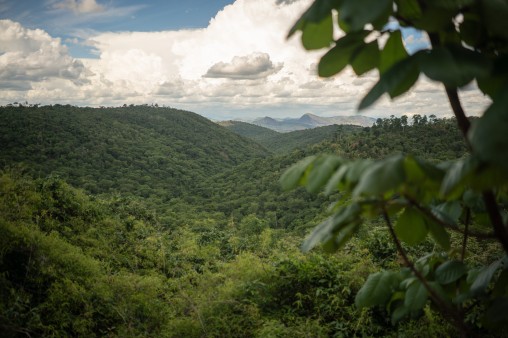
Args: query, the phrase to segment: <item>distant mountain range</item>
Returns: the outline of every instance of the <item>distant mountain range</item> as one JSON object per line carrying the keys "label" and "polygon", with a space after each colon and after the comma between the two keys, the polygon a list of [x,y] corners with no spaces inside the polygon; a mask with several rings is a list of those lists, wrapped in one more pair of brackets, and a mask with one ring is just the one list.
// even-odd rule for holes
{"label": "distant mountain range", "polygon": [[264,117],[253,121],[252,124],[253,124],[267,128],[280,132],[288,132],[332,125],[336,124],[339,125],[355,125],[365,127],[372,126],[377,119],[360,115],[347,116],[322,117],[312,114],[305,114],[298,118],[275,119],[270,117]]}

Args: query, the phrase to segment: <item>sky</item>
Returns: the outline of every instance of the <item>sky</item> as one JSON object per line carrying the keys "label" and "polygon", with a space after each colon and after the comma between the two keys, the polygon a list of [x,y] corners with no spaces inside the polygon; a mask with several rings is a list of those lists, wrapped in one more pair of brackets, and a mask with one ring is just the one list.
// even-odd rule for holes
{"label": "sky", "polygon": [[[32,104],[68,104],[80,106],[120,106],[124,104],[157,104],[191,111],[215,120],[237,119],[246,121],[265,116],[278,118],[299,116],[308,113],[324,116],[354,115],[359,101],[375,83],[377,75],[374,71],[358,77],[348,68],[337,76],[327,79],[319,78],[316,71],[317,63],[326,50],[308,52],[303,49],[298,34],[286,40],[289,29],[310,4],[312,0],[159,0],[145,1],[123,0],[0,0],[0,105],[26,101]],[[433,114],[439,117],[451,116],[451,111],[441,86],[422,77],[410,92],[394,100],[384,97],[377,104],[360,114],[375,117],[386,117],[393,115]],[[478,115],[490,103],[472,84],[460,91],[460,95],[468,115]],[[405,45],[410,53],[428,46],[427,37],[419,31],[403,31]]]}

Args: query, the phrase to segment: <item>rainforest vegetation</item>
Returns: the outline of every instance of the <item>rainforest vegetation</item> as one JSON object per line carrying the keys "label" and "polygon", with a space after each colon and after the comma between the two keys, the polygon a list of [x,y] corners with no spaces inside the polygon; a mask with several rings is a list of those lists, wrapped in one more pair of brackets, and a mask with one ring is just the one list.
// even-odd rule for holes
{"label": "rainforest vegetation", "polygon": [[[176,337],[507,337],[508,285],[508,137],[507,1],[452,0],[448,1],[398,0],[315,0],[288,34],[299,32],[304,49],[327,49],[316,66],[320,77],[334,76],[348,66],[359,76],[371,70],[378,81],[359,102],[359,110],[366,109],[387,93],[392,99],[409,91],[421,75],[443,85],[454,116],[448,119],[416,115],[378,119],[372,127],[332,126],[282,134],[245,124],[229,123],[219,125],[188,111],[144,105],[113,108],[80,108],[68,105],[0,106],[0,332],[7,337],[65,336]],[[464,86],[483,92],[492,101],[480,118],[467,117],[458,92]],[[429,47],[410,54],[405,50],[401,27],[416,29],[429,37]],[[344,34],[334,41],[335,28],[340,27]]]}
{"label": "rainforest vegetation", "polygon": [[[283,192],[278,181],[285,169],[303,158],[323,151],[352,159],[376,158],[395,153],[414,154],[433,161],[462,157],[467,151],[452,119],[439,119],[417,116],[405,124],[405,118],[379,119],[372,128],[337,126],[332,134],[321,128],[297,133],[292,150],[281,154],[189,112],[144,106],[96,109],[54,105],[37,107],[0,107],[1,174],[0,179],[0,240],[1,328],[6,336],[99,336],[236,337],[243,336],[274,337],[379,336],[416,335],[424,328],[432,335],[453,335],[454,329],[429,305],[410,320],[394,324],[387,320],[383,309],[358,309],[355,304],[355,295],[372,272],[401,265],[400,259],[385,227],[376,219],[338,254],[330,255],[320,250],[306,254],[300,252],[300,245],[313,226],[326,217],[328,204],[338,195],[311,194],[304,189]],[[490,241],[471,239],[467,259],[478,266],[499,254],[497,246]],[[432,240],[428,240],[410,251],[415,256],[432,249]],[[477,333],[489,334],[477,317],[471,317]],[[312,145],[308,142],[319,129],[324,131],[323,140]]]}

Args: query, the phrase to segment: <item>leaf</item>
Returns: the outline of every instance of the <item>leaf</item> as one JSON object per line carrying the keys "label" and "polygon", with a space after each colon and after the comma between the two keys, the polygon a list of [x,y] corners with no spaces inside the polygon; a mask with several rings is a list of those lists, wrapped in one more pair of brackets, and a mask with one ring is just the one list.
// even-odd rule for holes
{"label": "leaf", "polygon": [[328,51],[320,60],[318,66],[318,75],[322,77],[330,77],[342,71],[349,63],[354,51],[361,46],[365,45],[363,39],[370,33],[367,31],[360,31],[362,32],[351,33],[346,35],[338,40],[333,48]]}
{"label": "leaf", "polygon": [[412,208],[407,207],[399,217],[395,226],[395,231],[398,237],[403,241],[409,245],[415,245],[419,243],[424,240],[428,232],[427,226],[423,217],[419,212]]}
{"label": "leaf", "polygon": [[394,325],[400,321],[402,319],[409,314],[410,310],[410,309],[403,304],[402,305],[396,308],[393,312],[391,316],[391,321],[393,326]]}
{"label": "leaf", "polygon": [[342,164],[335,172],[330,179],[327,184],[324,191],[325,195],[329,195],[338,190],[340,184],[344,178],[349,168],[348,164]]}
{"label": "leaf", "polygon": [[323,244],[323,248],[327,253],[332,253],[338,250],[344,246],[351,238],[356,232],[359,228],[360,223],[361,223],[359,219],[354,219],[351,223],[340,228],[336,234],[331,238]]}
{"label": "leaf", "polygon": [[294,188],[299,185],[304,174],[308,167],[316,157],[314,156],[310,156],[300,161],[285,171],[282,175],[279,181],[284,191],[285,190],[289,190]]}
{"label": "leaf", "polygon": [[306,238],[302,245],[302,251],[307,252],[320,243],[329,241],[340,229],[342,227],[351,223],[356,223],[361,212],[361,208],[358,204],[354,203],[341,209],[322,223],[315,227],[311,234]]}
{"label": "leaf", "polygon": [[383,49],[380,54],[379,70],[381,74],[385,73],[389,69],[395,64],[400,61],[408,57],[408,54],[405,48],[403,43],[401,31],[398,30],[391,33]]}
{"label": "leaf", "polygon": [[428,292],[423,284],[418,280],[416,280],[412,283],[411,283],[407,290],[404,302],[404,306],[408,308],[408,309],[412,311],[416,311],[422,309],[425,305],[428,296]]}
{"label": "leaf", "polygon": [[332,10],[338,8],[342,0],[315,0],[312,4],[304,13],[293,26],[290,30],[288,34],[287,38],[291,37],[295,32],[299,30],[303,30],[308,23],[318,23],[320,22],[329,16]]}
{"label": "leaf", "polygon": [[361,75],[379,66],[380,53],[377,41],[373,41],[361,47],[358,47],[351,56],[350,63],[356,75]]}
{"label": "leaf", "polygon": [[450,249],[450,236],[449,234],[443,226],[430,219],[427,219],[427,226],[432,237],[441,247],[443,249],[447,251]]}
{"label": "leaf", "polygon": [[391,11],[392,0],[344,0],[339,8],[339,18],[347,24],[351,30],[356,31],[361,30],[367,24],[382,18],[386,17],[386,21]]}
{"label": "leaf", "polygon": [[333,22],[331,12],[327,17],[320,21],[316,23],[312,22],[307,23],[302,30],[302,38],[301,36],[302,43],[305,49],[310,50],[325,48],[329,47],[333,40]]}
{"label": "leaf", "polygon": [[502,37],[506,40],[508,37],[508,24],[506,19],[508,16],[508,3],[503,0],[491,0],[489,1],[481,1],[482,11],[487,19],[486,18],[485,23],[489,31],[493,33],[492,35]]}
{"label": "leaf", "polygon": [[497,165],[508,170],[508,138],[505,133],[508,129],[508,84],[495,96],[494,101],[484,114],[472,127],[468,136],[472,146],[474,154],[482,161]]}
{"label": "leaf", "polygon": [[378,305],[382,305],[389,301],[392,293],[397,287],[400,282],[397,273],[388,271],[384,271],[376,273],[370,275],[365,283],[355,296],[355,303],[358,308],[370,307]]}
{"label": "leaf", "polygon": [[409,90],[419,77],[419,71],[417,59],[418,53],[416,53],[407,58],[406,58],[392,66],[388,71],[381,75],[379,80],[361,101],[358,109],[361,110],[367,108],[375,102],[385,93],[389,93],[392,98],[402,94]]}
{"label": "leaf", "polygon": [[428,77],[433,80],[438,81],[449,87],[461,87],[469,83],[475,78],[488,76],[492,66],[488,59],[479,53],[460,47],[449,46],[447,47],[437,47],[423,54],[419,58],[421,71]]}
{"label": "leaf", "polygon": [[404,159],[401,155],[396,155],[380,161],[376,162],[364,172],[353,192],[353,196],[366,195],[380,195],[385,193],[388,191],[397,189],[405,179],[404,167],[403,166]]}
{"label": "leaf", "polygon": [[478,166],[478,162],[472,157],[469,157],[458,160],[452,166],[447,172],[443,180],[441,188],[441,193],[443,196],[458,195],[464,187],[463,188],[463,184],[469,180]]}
{"label": "leaf", "polygon": [[483,293],[489,285],[495,273],[501,266],[501,260],[497,260],[492,263],[487,267],[485,267],[481,270],[472,284],[470,290],[475,294]]}
{"label": "leaf", "polygon": [[320,189],[329,179],[332,174],[336,169],[342,162],[340,158],[336,156],[320,156],[313,161],[311,170],[308,174],[305,186],[309,192],[313,193],[317,193]]}
{"label": "leaf", "polygon": [[397,12],[403,17],[409,20],[413,20],[418,18],[421,16],[422,12],[419,4],[417,0],[396,0],[397,8]]}
{"label": "leaf", "polygon": [[442,284],[448,284],[456,281],[466,274],[467,270],[463,262],[457,261],[447,261],[439,266],[436,270],[435,275],[436,281]]}

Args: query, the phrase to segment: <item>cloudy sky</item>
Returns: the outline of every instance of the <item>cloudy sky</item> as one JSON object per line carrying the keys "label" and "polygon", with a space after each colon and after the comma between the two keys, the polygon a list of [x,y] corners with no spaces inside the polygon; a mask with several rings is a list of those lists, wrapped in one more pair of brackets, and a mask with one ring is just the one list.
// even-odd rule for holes
{"label": "cloudy sky", "polygon": [[[192,111],[213,119],[238,119],[247,120],[262,116],[293,117],[308,113],[324,116],[354,115],[359,100],[374,83],[375,72],[357,78],[349,68],[333,79],[320,79],[316,74],[316,64],[324,51],[307,52],[301,46],[298,36],[286,41],[287,32],[297,18],[310,4],[311,0],[159,0],[145,1],[123,0],[0,0],[0,104],[19,102],[50,104],[58,103],[85,106],[119,106],[125,104],[159,104]],[[377,117],[406,114],[434,114],[438,116],[450,116],[451,112],[440,86],[421,78],[413,91],[393,101],[384,98],[362,114]],[[467,111],[471,115],[480,113],[489,102],[471,85],[460,93]],[[426,46],[425,36],[413,31],[404,32],[406,47],[410,51]]]}

